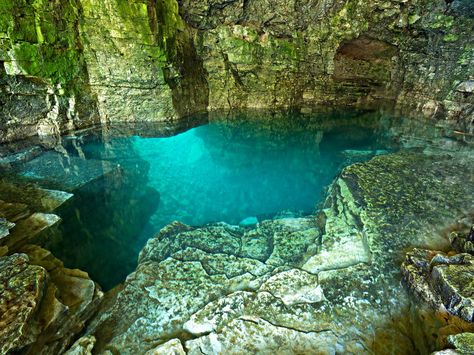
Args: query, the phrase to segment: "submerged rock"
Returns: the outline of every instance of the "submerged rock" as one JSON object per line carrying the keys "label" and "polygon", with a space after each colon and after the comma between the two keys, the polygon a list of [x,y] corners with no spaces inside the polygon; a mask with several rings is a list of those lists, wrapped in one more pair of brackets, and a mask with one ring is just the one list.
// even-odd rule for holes
{"label": "submerged rock", "polygon": [[256,217],[248,217],[239,222],[239,226],[242,227],[251,227],[257,225],[259,221],[258,220]]}

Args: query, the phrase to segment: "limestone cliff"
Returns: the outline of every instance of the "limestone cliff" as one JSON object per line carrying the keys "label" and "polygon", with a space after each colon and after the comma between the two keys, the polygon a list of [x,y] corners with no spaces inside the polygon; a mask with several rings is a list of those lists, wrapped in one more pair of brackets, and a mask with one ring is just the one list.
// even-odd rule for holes
{"label": "limestone cliff", "polygon": [[472,96],[456,91],[460,83],[473,77],[473,51],[474,39],[472,35],[474,7],[470,1],[455,1],[448,7],[444,1],[435,0],[385,1],[366,1],[354,0],[342,1],[320,0],[298,1],[259,1],[255,0],[213,1],[198,1],[182,0],[180,4],[183,18],[198,30],[196,44],[208,74],[211,108],[259,107],[290,106],[309,109],[316,104],[367,104],[384,101],[394,102],[399,107],[423,112],[428,116],[448,117],[452,119],[469,116],[472,121]]}
{"label": "limestone cliff", "polygon": [[293,108],[309,112],[318,104],[371,106],[389,105],[409,114],[421,113],[428,117],[457,120],[472,128],[474,100],[473,92],[474,64],[474,6],[470,0],[377,0],[368,2],[360,0],[293,0],[289,1],[251,0],[59,0],[51,1],[4,0],[0,5],[0,142],[37,134],[53,134],[99,122],[171,120],[208,110],[244,108]]}

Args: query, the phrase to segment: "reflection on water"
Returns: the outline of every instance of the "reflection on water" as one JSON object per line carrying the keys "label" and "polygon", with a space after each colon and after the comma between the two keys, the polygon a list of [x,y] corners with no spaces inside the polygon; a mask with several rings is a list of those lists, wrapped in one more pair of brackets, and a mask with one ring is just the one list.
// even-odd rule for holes
{"label": "reflection on water", "polygon": [[105,131],[101,130],[63,138],[60,145],[41,154],[35,154],[30,161],[14,161],[14,170],[23,176],[40,182],[43,186],[71,191],[76,196],[56,212],[64,219],[58,234],[51,237],[46,246],[68,266],[85,270],[106,289],[113,287],[135,268],[138,253],[149,238],[165,225],[176,219],[193,226],[222,220],[235,225],[251,216],[253,221],[271,218],[282,213],[298,215],[313,213],[324,196],[326,187],[344,166],[398,149],[401,145],[424,146],[427,139],[440,134],[440,130],[421,124],[424,132],[420,133],[398,120],[380,113],[350,112],[302,116],[271,117],[264,115],[238,115],[229,119],[214,120],[210,123],[182,132],[184,127],[179,127],[180,135],[166,127],[154,130],[149,127],[131,132],[120,128]]}

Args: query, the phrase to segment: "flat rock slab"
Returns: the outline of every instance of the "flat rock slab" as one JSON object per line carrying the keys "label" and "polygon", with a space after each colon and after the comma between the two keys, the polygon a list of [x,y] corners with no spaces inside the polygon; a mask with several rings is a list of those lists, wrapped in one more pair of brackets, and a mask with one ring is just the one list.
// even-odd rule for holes
{"label": "flat rock slab", "polygon": [[40,181],[61,190],[70,191],[74,191],[87,184],[110,173],[118,168],[118,165],[105,161],[96,160],[90,159],[86,160],[79,157],[71,156],[66,156],[57,152],[49,151],[42,154],[36,158],[21,166],[20,174],[25,177],[36,181]]}

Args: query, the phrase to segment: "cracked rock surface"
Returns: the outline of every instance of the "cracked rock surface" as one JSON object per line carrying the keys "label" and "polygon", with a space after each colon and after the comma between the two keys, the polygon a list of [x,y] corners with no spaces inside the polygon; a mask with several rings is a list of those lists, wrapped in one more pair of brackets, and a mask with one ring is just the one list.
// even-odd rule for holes
{"label": "cracked rock surface", "polygon": [[346,167],[333,184],[320,216],[275,219],[261,222],[254,228],[243,228],[222,223],[197,228],[174,222],[163,229],[141,252],[137,269],[127,279],[123,285],[110,293],[106,304],[86,332],[97,339],[93,352],[147,353],[161,353],[159,349],[170,347],[169,353],[211,354],[272,353],[386,353],[392,351],[414,353],[424,346],[426,351],[434,351],[429,344],[415,344],[410,337],[416,327],[403,316],[410,302],[400,283],[399,265],[404,248],[423,245],[446,246],[438,231],[473,206],[464,197],[473,193],[474,186],[469,168],[473,158],[453,159],[449,156],[406,152],[375,157],[371,161]]}

